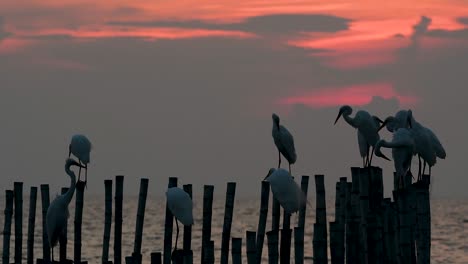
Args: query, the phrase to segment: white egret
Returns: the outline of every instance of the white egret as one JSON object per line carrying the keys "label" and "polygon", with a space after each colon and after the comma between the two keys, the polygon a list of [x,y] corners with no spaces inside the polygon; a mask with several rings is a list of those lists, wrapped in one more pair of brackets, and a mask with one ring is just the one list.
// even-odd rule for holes
{"label": "white egret", "polygon": [[53,259],[53,249],[56,245],[60,237],[63,233],[69,216],[68,206],[74,194],[76,183],[76,177],[73,171],[70,170],[71,166],[76,166],[83,167],[79,163],[72,159],[68,158],[65,164],[65,172],[70,176],[71,180],[70,186],[67,192],[64,194],[56,197],[49,206],[47,211],[46,218],[46,226],[47,230],[48,240],[52,253],[52,261]]}
{"label": "white egret", "polygon": [[[78,160],[80,164],[83,164],[85,169],[85,184],[87,181],[87,173],[88,163],[90,163],[90,153],[92,146],[92,145],[89,139],[85,136],[80,134],[77,134],[72,136],[71,142],[69,145],[69,157],[70,157],[72,153]],[[81,168],[80,166],[78,180],[80,180],[81,172]]]}
{"label": "white egret", "polygon": [[293,178],[288,171],[281,168],[277,169],[271,168],[268,174],[265,178],[270,184],[273,195],[278,201],[285,211],[290,214],[297,212],[301,208],[306,204],[307,200],[305,195],[299,185],[295,182]]}
{"label": "white egret", "polygon": [[175,218],[176,222],[177,230],[174,253],[176,251],[179,232],[179,228],[177,220],[179,221],[185,226],[193,225],[194,222],[193,217],[193,208],[192,201],[188,193],[186,193],[183,189],[176,187],[170,187],[166,192],[167,204],[169,209]]}
{"label": "white egret", "polygon": [[411,131],[405,128],[400,128],[394,132],[392,141],[388,142],[384,140],[380,140],[376,143],[375,152],[376,156],[389,160],[381,151],[381,147],[392,148],[392,155],[394,163],[396,173],[399,180],[400,185],[404,183],[404,179],[410,167],[413,154],[415,150],[415,142]]}
{"label": "white egret", "polygon": [[295,149],[293,136],[291,134],[284,126],[280,125],[280,120],[279,116],[273,113],[272,116],[273,122],[272,135],[275,144],[278,150],[279,161],[278,162],[278,168],[280,168],[281,162],[281,154],[286,158],[289,164],[289,171],[291,174],[291,164],[295,164],[297,157]]}
{"label": "white egret", "polygon": [[[353,119],[350,115],[352,114],[352,108],[347,105],[343,105],[340,109],[337,117],[335,121],[335,125],[342,115],[347,123],[358,130],[358,141],[360,153],[362,158],[366,160],[364,166],[371,166],[372,159],[375,145],[380,138],[378,133],[379,127],[379,123],[384,123],[378,117],[370,115],[367,111],[361,110],[357,111]],[[372,151],[369,150],[372,146]]]}

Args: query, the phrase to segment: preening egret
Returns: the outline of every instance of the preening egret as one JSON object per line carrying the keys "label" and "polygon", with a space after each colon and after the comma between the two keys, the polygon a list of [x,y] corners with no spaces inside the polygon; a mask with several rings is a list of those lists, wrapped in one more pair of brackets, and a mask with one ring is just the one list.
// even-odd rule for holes
{"label": "preening egret", "polygon": [[404,177],[407,173],[410,167],[413,154],[415,150],[415,142],[411,131],[405,128],[400,128],[394,132],[392,141],[388,142],[384,140],[379,140],[376,145],[375,152],[376,156],[389,160],[381,151],[381,147],[392,148],[392,155],[394,162],[395,170],[401,186],[404,181]]}
{"label": "preening egret", "polygon": [[193,214],[192,207],[193,209],[192,201],[189,195],[183,189],[176,187],[170,187],[166,192],[167,204],[169,209],[175,218],[176,220],[177,232],[174,252],[177,248],[177,243],[178,239],[179,231],[178,221],[180,221],[184,226],[193,225],[194,221],[193,220]]}
{"label": "preening egret", "polygon": [[277,169],[271,168],[268,174],[265,178],[270,184],[273,195],[278,201],[285,211],[290,214],[297,212],[301,207],[305,206],[307,200],[305,195],[302,190],[292,177],[289,172],[281,168]]}
{"label": "preening egret", "polygon": [[273,123],[272,134],[273,139],[276,146],[278,150],[279,161],[278,162],[278,168],[280,168],[281,162],[281,154],[286,158],[289,164],[289,173],[291,173],[291,164],[295,164],[297,157],[295,149],[293,136],[290,133],[284,126],[280,125],[280,119],[278,115],[272,114]]}
{"label": "preening egret", "polygon": [[[88,166],[87,166],[90,161],[90,153],[92,146],[92,145],[89,139],[85,136],[80,134],[77,134],[72,136],[71,142],[69,146],[69,157],[70,157],[72,153],[78,160],[80,164],[83,164],[85,169],[85,182],[87,182],[87,170]],[[80,166],[78,180],[80,180],[81,171],[81,167]]]}
{"label": "preening egret", "polygon": [[[378,117],[370,115],[367,111],[360,110],[355,114],[354,118],[350,117],[352,113],[352,108],[347,105],[343,105],[340,109],[337,117],[335,123],[335,125],[342,115],[347,123],[358,130],[358,141],[360,153],[362,158],[365,159],[364,166],[371,166],[372,159],[375,145],[380,138],[378,133],[379,127],[379,123],[384,123]],[[369,150],[372,146],[372,151]]]}
{"label": "preening egret", "polygon": [[66,160],[65,167],[65,172],[70,176],[71,180],[70,187],[66,193],[62,195],[56,197],[49,206],[47,211],[46,218],[46,224],[48,239],[49,244],[52,251],[52,261],[53,259],[53,249],[56,245],[60,237],[63,233],[69,216],[68,206],[74,194],[76,182],[76,177],[73,171],[71,171],[71,166],[76,166],[83,167],[79,163],[74,160],[70,158]]}

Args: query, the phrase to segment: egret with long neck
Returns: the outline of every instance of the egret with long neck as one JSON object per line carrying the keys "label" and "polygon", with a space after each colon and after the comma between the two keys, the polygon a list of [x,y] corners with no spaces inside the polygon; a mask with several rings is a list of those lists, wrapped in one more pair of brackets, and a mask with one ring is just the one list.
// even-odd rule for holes
{"label": "egret with long neck", "polygon": [[75,191],[76,185],[76,178],[75,173],[71,170],[71,166],[77,166],[81,168],[84,166],[74,160],[68,157],[65,164],[65,171],[70,178],[70,186],[67,192],[62,195],[56,197],[49,206],[46,217],[46,224],[48,239],[52,254],[52,261],[53,259],[53,249],[56,245],[59,239],[63,234],[69,215],[68,207],[73,197]]}
{"label": "egret with long neck", "polygon": [[281,153],[285,157],[289,164],[289,172],[291,175],[291,164],[295,164],[297,157],[295,149],[293,136],[291,134],[284,126],[280,125],[280,119],[278,115],[272,113],[273,124],[272,131],[272,135],[275,144],[278,150],[278,169],[281,165]]}

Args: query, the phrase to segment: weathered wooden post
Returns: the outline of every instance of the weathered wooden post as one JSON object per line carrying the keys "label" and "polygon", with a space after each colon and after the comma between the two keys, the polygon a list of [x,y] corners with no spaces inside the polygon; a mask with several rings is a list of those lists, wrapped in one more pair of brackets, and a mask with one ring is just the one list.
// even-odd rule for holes
{"label": "weathered wooden post", "polygon": [[360,253],[362,262],[360,263],[366,264],[368,263],[367,248],[367,217],[369,210],[369,192],[370,172],[370,168],[360,168],[359,178],[360,208],[360,239],[361,239],[360,244]]}
{"label": "weathered wooden post", "polygon": [[[184,226],[183,242],[184,258],[184,264],[192,264],[193,262],[193,252],[191,248],[192,230],[192,226],[190,225],[188,226]],[[191,199],[193,199],[192,192],[192,184],[185,184],[187,185],[183,185],[183,190],[188,194]]]}
{"label": "weathered wooden post", "polygon": [[75,211],[74,234],[74,263],[80,264],[81,263],[81,253],[82,231],[81,233],[82,227],[82,220],[84,201],[84,191],[86,183],[82,181],[78,181],[76,185],[76,196],[75,198],[76,202]]}
{"label": "weathered wooden post", "polygon": [[108,264],[109,260],[109,246],[111,229],[112,221],[112,180],[104,180],[105,190],[105,216],[104,225],[103,243],[102,260],[102,264]]}
{"label": "weathered wooden post", "polygon": [[120,175],[116,177],[116,181],[115,179],[116,184],[115,201],[115,214],[114,219],[115,217],[114,232],[114,264],[122,264],[122,254],[121,250],[122,242],[122,234],[123,212],[123,190],[124,176]]}
{"label": "weathered wooden post", "polygon": [[241,264],[242,262],[242,238],[240,238],[232,237],[232,263],[235,264]]}
{"label": "weathered wooden post", "polygon": [[[336,234],[335,235],[336,240],[335,243],[335,247],[330,247],[330,252],[335,255],[335,263],[344,263],[345,257],[345,235],[346,217],[347,201],[346,197],[348,189],[347,177],[340,177],[339,185],[339,194],[337,194],[339,200],[339,205],[338,210],[335,214],[335,219],[336,225],[334,226]],[[330,232],[330,240],[331,238],[331,230]]]}
{"label": "weathered wooden post", "polygon": [[23,182],[14,182],[14,202],[15,234],[15,254],[14,258],[15,260],[15,264],[21,264],[22,260],[22,241],[23,235],[22,237],[23,232],[22,228],[23,204]]}
{"label": "weathered wooden post", "polygon": [[228,182],[227,187],[225,205],[224,221],[223,226],[221,246],[221,259],[220,264],[228,264],[229,252],[229,245],[231,233],[231,229],[232,223],[233,213],[235,198],[236,182]]}
{"label": "weathered wooden post", "polygon": [[429,191],[430,179],[430,175],[423,175],[422,182],[418,183],[416,196],[417,208],[418,236],[419,235],[417,246],[418,252],[418,264],[426,263],[430,263],[431,241],[431,224],[430,201]]}
{"label": "weathered wooden post", "polygon": [[[59,261],[62,263],[67,263],[67,252],[68,232],[68,218],[67,220],[65,223],[65,224],[62,235],[59,238]],[[67,187],[62,187],[61,190],[61,195],[63,195],[67,192],[69,188]]]}
{"label": "weathered wooden post", "polygon": [[351,167],[352,180],[351,187],[347,187],[351,189],[350,198],[350,207],[347,208],[346,225],[346,236],[345,241],[346,245],[345,249],[346,253],[346,264],[356,263],[360,263],[359,245],[361,237],[360,234],[360,206],[359,199],[360,195],[359,190],[359,183],[360,167]]}
{"label": "weathered wooden post", "polygon": [[290,264],[291,242],[292,231],[290,227],[290,222],[291,214],[286,212],[287,211],[283,210],[283,225],[281,230],[280,247],[280,263],[283,264]]}
{"label": "weathered wooden post", "polygon": [[28,229],[27,250],[27,263],[29,264],[33,264],[34,262],[34,239],[35,221],[36,209],[37,191],[37,187],[31,187],[30,192],[29,214],[28,225]]}
{"label": "weathered wooden post", "polygon": [[141,264],[142,260],[141,250],[142,242],[142,237],[144,222],[146,204],[149,180],[146,178],[142,178],[140,181],[140,186],[138,206],[135,231],[134,250],[132,254],[132,258],[134,263]]}
{"label": "weathered wooden post", "polygon": [[378,225],[376,213],[372,212],[367,216],[368,230],[367,228],[368,238],[368,262],[377,264],[384,263],[383,252],[383,240],[381,234],[378,229]]}
{"label": "weathered wooden post", "polygon": [[272,230],[279,230],[281,208],[278,200],[272,195]]}
{"label": "weathered wooden post", "polygon": [[40,189],[41,187],[41,195],[42,217],[42,231],[43,257],[42,261],[46,263],[49,263],[51,259],[50,258],[50,248],[48,240],[46,224],[46,217],[48,208],[50,203],[49,190],[49,185],[47,184],[41,184]]}
{"label": "weathered wooden post", "polygon": [[5,209],[4,213],[5,217],[4,225],[3,238],[3,246],[2,263],[5,264],[9,264],[10,252],[10,245],[11,227],[13,211],[14,192],[11,190],[6,190],[5,193],[6,198],[5,199]]}
{"label": "weathered wooden post", "polygon": [[338,251],[339,243],[339,233],[338,229],[339,223],[335,221],[336,222],[329,222],[330,242],[330,254],[331,262],[332,264],[336,264],[340,263],[339,260],[339,255]]}
{"label": "weathered wooden post", "polygon": [[214,264],[214,242],[215,241],[211,240],[207,242],[205,246],[206,246],[205,251],[204,260],[202,260],[203,263],[212,264]]}
{"label": "weathered wooden post", "polygon": [[384,260],[387,260],[387,263],[392,264],[396,263],[395,239],[394,221],[392,213],[391,204],[391,198],[384,198],[384,204],[383,211],[384,209],[383,218],[383,230],[384,256]]}
{"label": "weathered wooden post", "polygon": [[279,230],[272,230],[266,233],[267,237],[268,245],[268,254],[269,264],[276,264],[278,263],[279,255],[278,250]]}
{"label": "weathered wooden post", "polygon": [[250,264],[255,264],[257,263],[256,244],[256,232],[254,231],[246,231],[246,243],[247,263]]}
{"label": "weathered wooden post", "polygon": [[[205,185],[204,187],[203,206],[203,212],[202,235],[202,250],[201,254],[202,256],[201,260],[201,264],[203,264],[205,259],[205,251],[208,244],[210,243],[211,239],[211,232],[212,210],[213,198],[214,186],[212,185]],[[213,258],[214,260],[214,256],[213,254]]]}
{"label": "weathered wooden post", "polygon": [[369,194],[369,207],[371,211],[377,210],[378,208],[379,210],[382,205],[383,201],[383,184],[382,169],[378,167],[370,167],[369,169],[368,167],[369,177],[369,187],[370,185]]}
{"label": "weathered wooden post", "polygon": [[327,250],[328,243],[327,240],[327,231],[326,208],[325,192],[324,181],[324,175],[315,175],[316,195],[316,222],[314,225],[313,244],[314,260],[314,264],[324,264],[328,263]]}
{"label": "weathered wooden post", "polygon": [[257,234],[256,242],[257,250],[257,263],[260,264],[261,262],[263,249],[264,237],[265,237],[267,217],[268,213],[269,199],[270,186],[268,181],[262,181],[261,188],[261,199],[259,219]]}
{"label": "weathered wooden post", "polygon": [[[163,263],[165,264],[169,264],[171,263],[172,249],[172,242],[173,220],[173,216],[166,202],[165,226],[164,235],[164,245],[163,252],[164,250],[163,259]],[[168,188],[177,187],[177,181],[178,181],[176,177],[169,177]]]}
{"label": "weathered wooden post", "polygon": [[162,262],[161,257],[162,259],[162,255],[161,252],[152,252],[151,255],[151,264],[161,264]]}
{"label": "weathered wooden post", "polygon": [[294,230],[294,234],[295,254],[295,264],[300,264],[304,263],[304,228],[302,227],[295,227]]}
{"label": "weathered wooden post", "polygon": [[399,220],[399,243],[400,259],[399,257],[400,264],[411,264],[411,235],[409,213],[409,204],[408,206],[409,189],[405,188],[393,192],[394,198],[396,200],[397,204]]}

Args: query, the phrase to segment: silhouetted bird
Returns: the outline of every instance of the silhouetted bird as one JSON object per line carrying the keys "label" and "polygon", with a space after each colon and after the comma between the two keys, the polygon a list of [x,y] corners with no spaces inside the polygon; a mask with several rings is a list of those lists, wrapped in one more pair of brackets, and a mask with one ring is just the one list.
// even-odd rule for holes
{"label": "silhouetted bird", "polygon": [[193,225],[194,221],[193,218],[193,214],[192,207],[193,209],[192,201],[188,193],[181,189],[177,187],[170,187],[166,192],[167,204],[169,209],[175,218],[176,220],[177,232],[175,245],[174,252],[176,251],[179,232],[179,228],[177,220],[179,221],[185,226]]}
{"label": "silhouetted bird", "polygon": [[[85,184],[87,181],[87,173],[88,163],[90,163],[90,153],[92,146],[92,145],[89,139],[85,136],[80,134],[77,134],[72,136],[71,142],[69,145],[69,157],[70,157],[72,153],[78,160],[80,164],[83,164],[85,169]],[[80,180],[81,171],[81,167],[80,166],[78,180]]]}
{"label": "silhouetted bird", "polygon": [[290,133],[284,126],[280,125],[280,119],[277,114],[272,114],[273,123],[272,134],[273,139],[276,146],[278,150],[278,155],[279,159],[278,164],[278,169],[281,165],[281,154],[286,158],[289,164],[289,173],[291,173],[291,164],[295,164],[297,157],[295,149],[293,136]]}
{"label": "silhouetted bird", "polygon": [[294,180],[292,176],[285,170],[281,168],[277,169],[271,168],[265,178],[270,184],[273,195],[287,213],[291,214],[296,212],[302,207],[307,203],[306,197],[302,190],[299,186]]}

